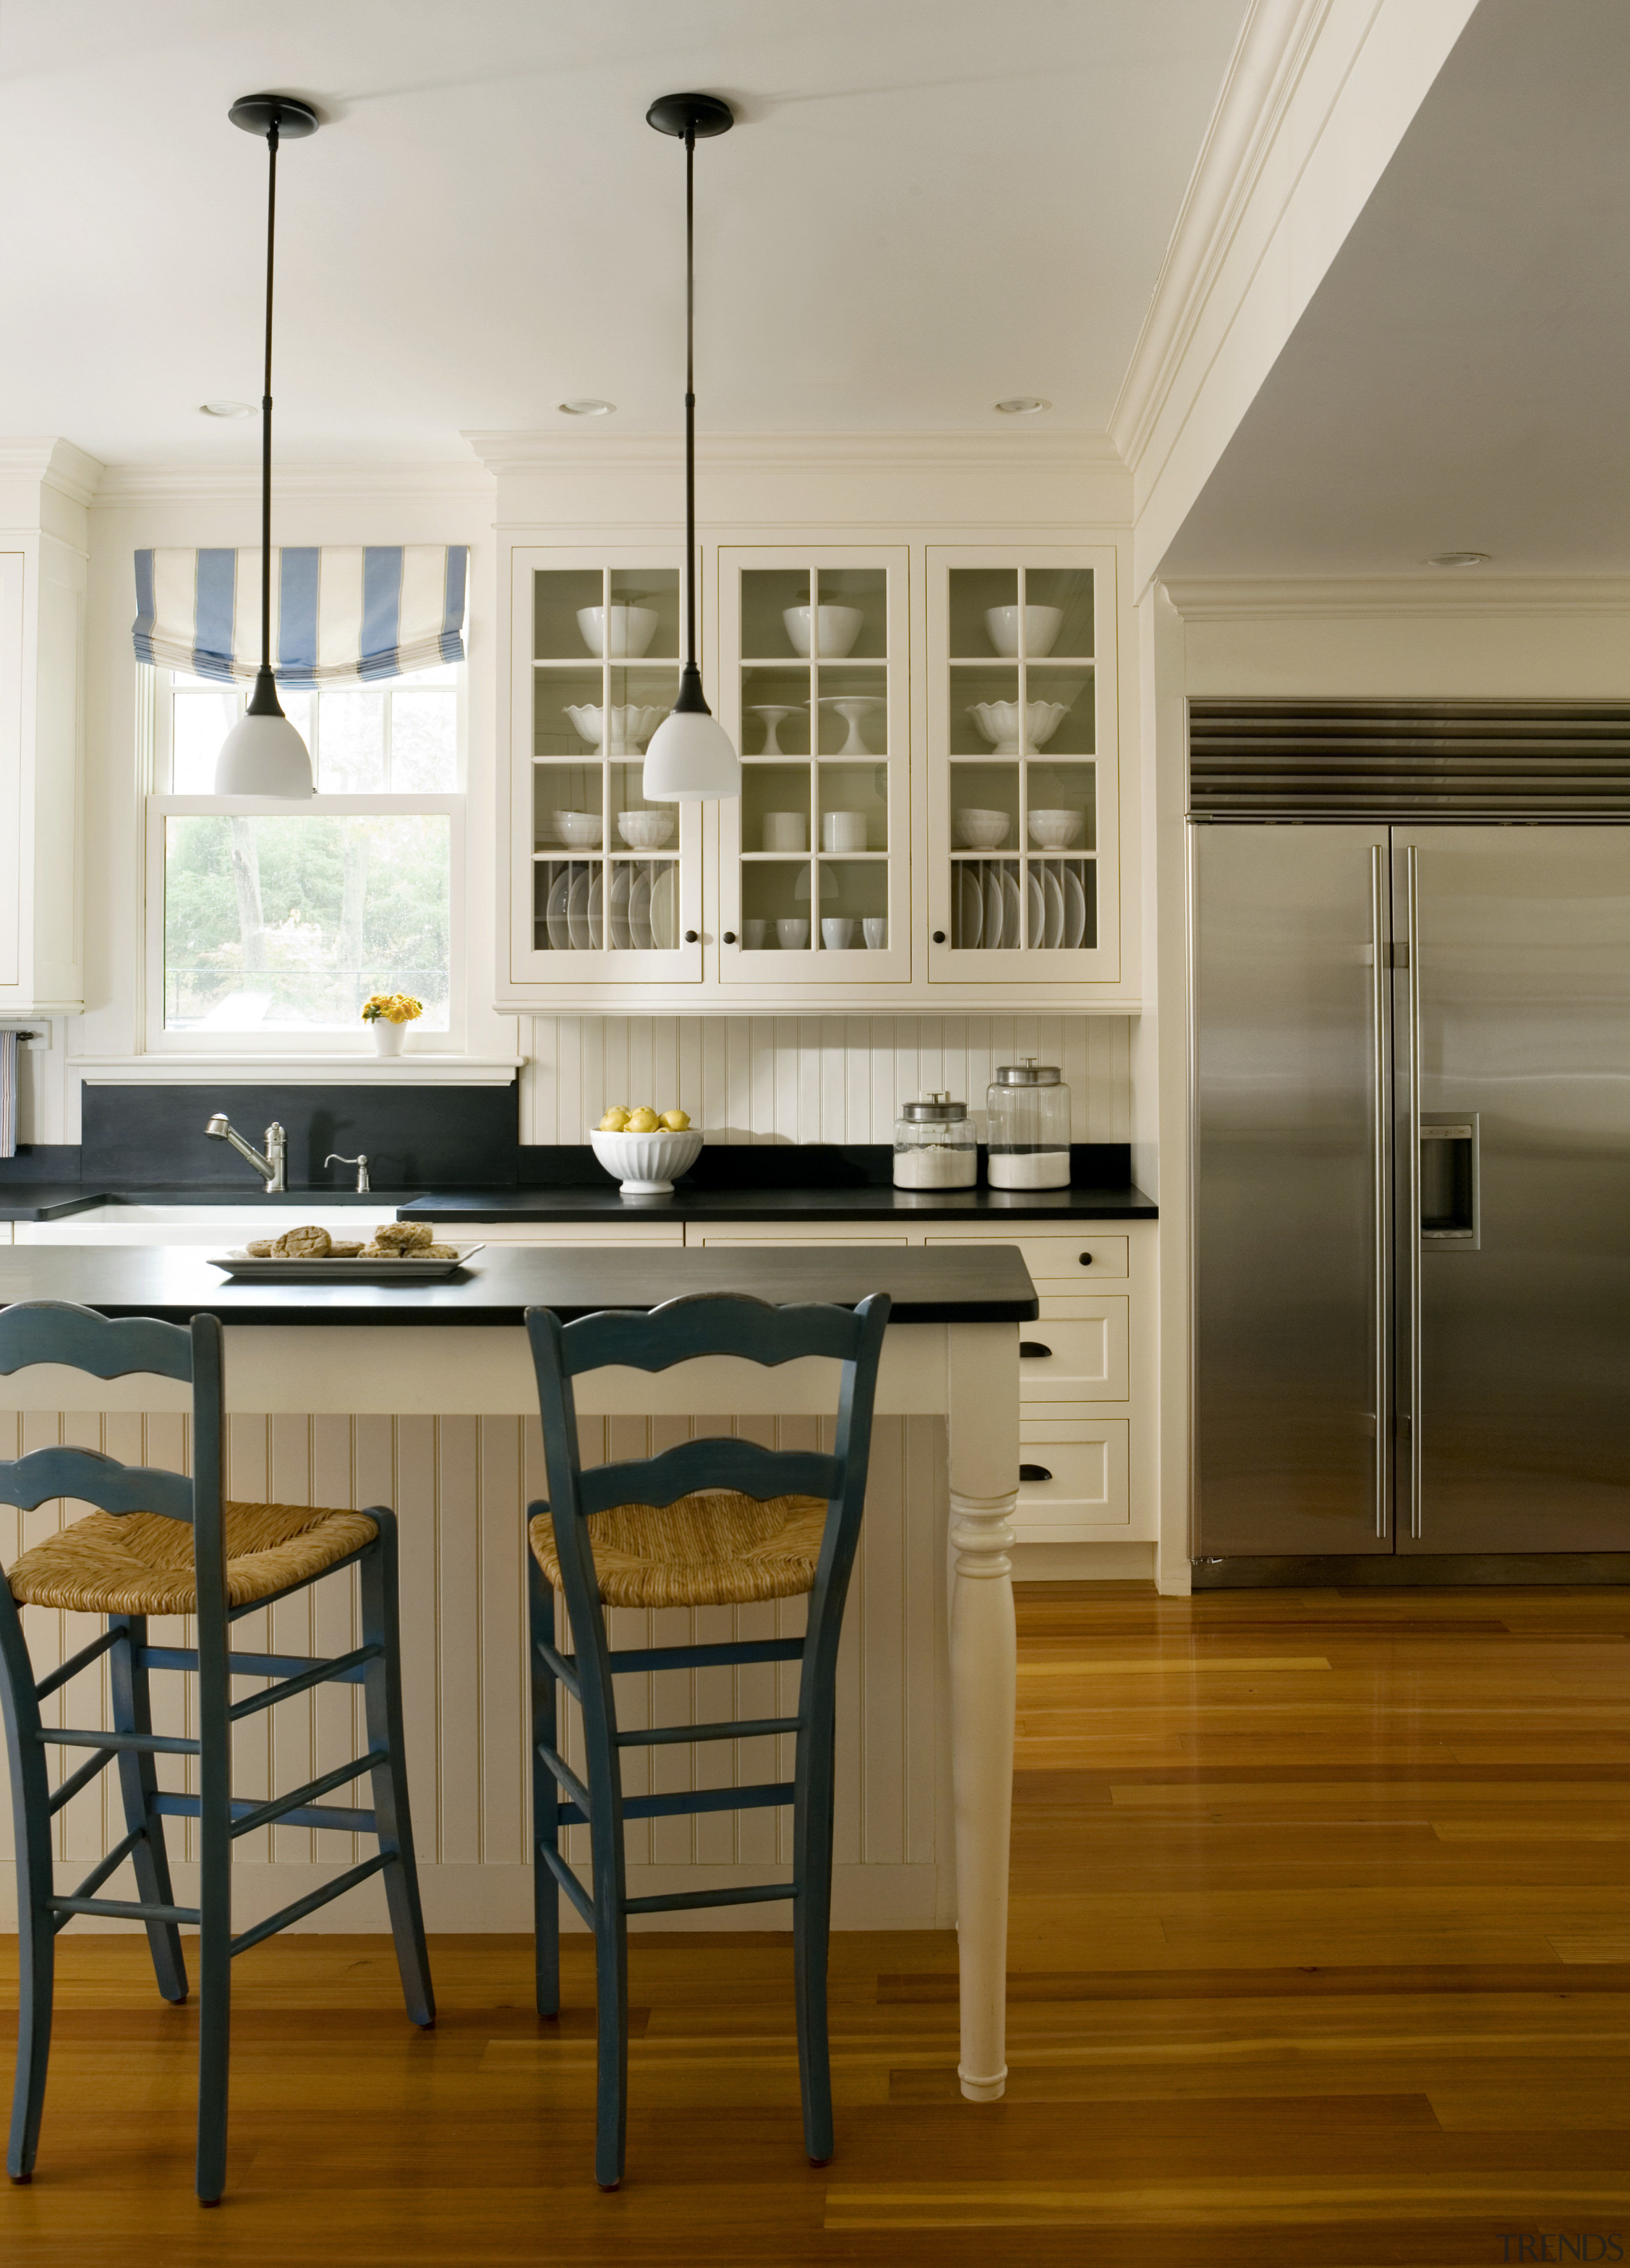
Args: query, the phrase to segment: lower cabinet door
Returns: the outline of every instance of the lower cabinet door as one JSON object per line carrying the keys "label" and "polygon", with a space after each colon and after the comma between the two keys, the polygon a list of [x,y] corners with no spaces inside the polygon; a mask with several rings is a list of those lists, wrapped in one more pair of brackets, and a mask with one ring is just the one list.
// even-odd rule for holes
{"label": "lower cabinet door", "polygon": [[1082,1541],[1129,1526],[1128,1422],[1122,1418],[1021,1421],[1021,1478],[1014,1525],[1018,1541]]}

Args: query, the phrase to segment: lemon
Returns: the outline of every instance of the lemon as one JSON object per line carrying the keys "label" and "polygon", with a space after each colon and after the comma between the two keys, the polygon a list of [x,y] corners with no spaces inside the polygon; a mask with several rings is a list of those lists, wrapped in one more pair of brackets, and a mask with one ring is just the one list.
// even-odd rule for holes
{"label": "lemon", "polygon": [[688,1130],[690,1124],[689,1115],[681,1108],[673,1108],[662,1114],[660,1122],[662,1126],[671,1131],[677,1132]]}
{"label": "lemon", "polygon": [[622,1107],[613,1107],[607,1111],[599,1123],[598,1130],[611,1132],[626,1130],[629,1122],[629,1113]]}
{"label": "lemon", "polygon": [[656,1113],[648,1107],[641,1107],[631,1114],[628,1118],[625,1130],[636,1132],[648,1132],[658,1130],[660,1123]]}

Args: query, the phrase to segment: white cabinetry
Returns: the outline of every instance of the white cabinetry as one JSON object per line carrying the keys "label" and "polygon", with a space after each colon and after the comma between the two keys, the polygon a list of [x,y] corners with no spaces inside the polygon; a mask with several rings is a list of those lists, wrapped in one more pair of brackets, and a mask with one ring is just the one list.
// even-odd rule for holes
{"label": "white cabinetry", "polygon": [[78,862],[81,789],[81,692],[84,671],[85,505],[41,476],[52,469],[54,450],[25,469],[0,460],[0,1019],[77,1012],[83,1006],[82,902]]}
{"label": "white cabinetry", "polygon": [[760,1013],[771,995],[806,1012],[1132,1009],[1139,1004],[1123,980],[1116,546],[939,544],[904,528],[890,541],[773,542],[718,533],[701,547],[698,573],[704,685],[744,761],[741,798],[704,806],[647,806],[640,791],[644,747],[677,685],[681,556],[660,545],[520,545],[512,551],[509,902],[500,1007],[634,1012]]}

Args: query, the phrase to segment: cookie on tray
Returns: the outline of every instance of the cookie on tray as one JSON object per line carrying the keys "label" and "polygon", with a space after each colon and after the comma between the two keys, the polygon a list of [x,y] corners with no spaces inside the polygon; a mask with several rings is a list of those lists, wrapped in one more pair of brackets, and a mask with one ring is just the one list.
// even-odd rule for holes
{"label": "cookie on tray", "polygon": [[280,1235],[271,1246],[271,1256],[284,1257],[321,1257],[329,1255],[332,1241],[328,1231],[317,1225],[306,1225],[292,1228]]}

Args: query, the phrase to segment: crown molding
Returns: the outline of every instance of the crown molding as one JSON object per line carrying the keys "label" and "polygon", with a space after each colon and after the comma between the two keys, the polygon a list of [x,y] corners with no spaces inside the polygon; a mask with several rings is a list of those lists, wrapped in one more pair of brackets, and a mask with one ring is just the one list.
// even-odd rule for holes
{"label": "crown molding", "polygon": [[[1109,423],[1110,433],[1125,460],[1135,467],[1145,449],[1263,172],[1293,95],[1335,0],[1250,0],[1184,195],[1150,305]],[[1295,183],[1286,183],[1285,202]]]}
{"label": "crown molding", "polygon": [[27,437],[0,439],[0,475],[20,475],[55,490],[79,506],[87,506],[93,501],[106,472],[102,463],[62,437]]}
{"label": "crown molding", "polygon": [[[716,468],[777,471],[887,468],[941,470],[1052,468],[1073,471],[1125,471],[1123,459],[1107,433],[1051,433],[1022,431],[996,432],[983,429],[963,431],[708,435],[697,441],[697,462]],[[674,471],[682,464],[682,435],[588,431],[467,431],[461,434],[485,467],[495,472],[600,469]]]}
{"label": "crown molding", "polygon": [[[450,462],[297,464],[275,466],[272,483],[277,497],[323,499],[471,497],[492,497],[492,475],[480,463],[464,460]],[[106,468],[93,502],[100,507],[185,504],[260,497],[259,465],[246,463],[225,468],[199,466],[116,465]]]}
{"label": "crown molding", "polygon": [[1186,621],[1361,617],[1371,618],[1630,615],[1630,575],[1567,575],[1486,578],[1478,571],[1443,571],[1435,575],[1346,578],[1188,578],[1159,585]]}

